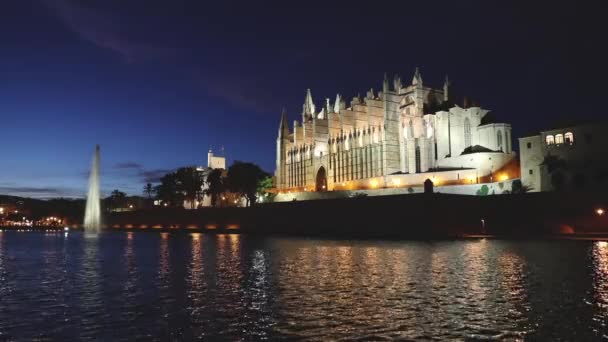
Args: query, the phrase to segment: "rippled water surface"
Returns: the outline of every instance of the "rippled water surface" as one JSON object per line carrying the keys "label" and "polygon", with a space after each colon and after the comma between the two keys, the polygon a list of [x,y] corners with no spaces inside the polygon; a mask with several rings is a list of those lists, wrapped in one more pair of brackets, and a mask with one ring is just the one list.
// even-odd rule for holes
{"label": "rippled water surface", "polygon": [[280,339],[436,339],[595,340],[608,337],[608,244],[603,242],[569,241],[515,241],[483,240],[432,242],[350,241],[175,233],[106,233],[96,237],[86,237],[79,233],[2,232],[0,236],[0,340],[54,340],[63,341],[79,339],[105,340]]}

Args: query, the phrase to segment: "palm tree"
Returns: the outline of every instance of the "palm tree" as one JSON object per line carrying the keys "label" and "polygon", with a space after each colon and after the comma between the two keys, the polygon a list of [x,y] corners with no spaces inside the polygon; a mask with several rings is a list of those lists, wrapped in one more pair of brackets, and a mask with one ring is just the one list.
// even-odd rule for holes
{"label": "palm tree", "polygon": [[149,200],[152,198],[152,195],[154,191],[154,189],[151,183],[147,183],[144,187],[143,191],[147,196]]}

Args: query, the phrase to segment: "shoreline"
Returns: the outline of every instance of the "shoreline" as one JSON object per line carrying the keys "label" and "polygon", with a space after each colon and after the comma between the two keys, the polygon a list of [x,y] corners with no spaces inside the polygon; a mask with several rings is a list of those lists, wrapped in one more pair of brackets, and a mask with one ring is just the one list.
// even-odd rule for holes
{"label": "shoreline", "polygon": [[[130,232],[151,233],[171,233],[182,235],[195,233],[213,235],[231,235],[235,234],[248,236],[278,238],[292,238],[328,240],[337,240],[346,241],[351,240],[360,241],[371,240],[384,241],[445,241],[468,240],[493,240],[516,241],[532,241],[565,240],[588,241],[608,241],[608,233],[557,234],[537,235],[526,236],[520,235],[500,235],[478,234],[466,234],[450,236],[431,235],[423,236],[393,236],[371,235],[356,235],[350,236],[329,234],[309,235],[298,233],[289,234],[281,233],[261,233],[219,229],[212,230],[188,228],[114,228],[110,229],[104,229],[101,233],[111,233],[115,232],[120,233]],[[0,226],[0,233],[7,232],[23,232],[46,233],[50,232],[57,233],[73,232],[84,233],[83,228],[70,228],[68,231],[63,228],[43,227],[24,227]]]}

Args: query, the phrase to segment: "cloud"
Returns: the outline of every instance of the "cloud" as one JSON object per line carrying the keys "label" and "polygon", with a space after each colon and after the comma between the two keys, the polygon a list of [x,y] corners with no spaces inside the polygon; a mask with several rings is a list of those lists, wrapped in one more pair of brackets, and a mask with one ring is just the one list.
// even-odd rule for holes
{"label": "cloud", "polygon": [[134,38],[132,34],[128,34],[129,30],[125,27],[125,23],[129,23],[128,18],[121,17],[119,13],[99,10],[87,6],[86,2],[79,2],[71,0],[45,0],[44,3],[63,24],[69,29],[79,35],[81,39],[88,41],[101,48],[112,51],[122,56],[126,61],[131,62],[142,59],[163,57],[173,54],[172,49],[162,47]]}
{"label": "cloud", "polygon": [[114,168],[119,169],[136,169],[138,170],[143,168],[144,167],[140,164],[135,162],[122,162],[124,163],[119,163],[114,166]]}
{"label": "cloud", "polygon": [[141,182],[148,183],[154,183],[159,182],[160,178],[166,174],[172,172],[172,169],[163,169],[165,168],[151,169],[149,170],[144,168],[142,164],[136,162],[130,161],[115,164],[113,168],[120,172],[124,172],[128,174],[128,176],[139,178]]}
{"label": "cloud", "polygon": [[140,172],[139,174],[142,178],[145,183],[154,183],[159,182],[161,177],[168,173],[172,172],[174,170],[164,169],[156,169],[154,170],[149,170]]}
{"label": "cloud", "polygon": [[69,188],[36,187],[26,186],[0,185],[0,194],[10,195],[12,196],[29,197],[43,199],[55,198],[60,197],[81,197],[82,195],[79,191]]}

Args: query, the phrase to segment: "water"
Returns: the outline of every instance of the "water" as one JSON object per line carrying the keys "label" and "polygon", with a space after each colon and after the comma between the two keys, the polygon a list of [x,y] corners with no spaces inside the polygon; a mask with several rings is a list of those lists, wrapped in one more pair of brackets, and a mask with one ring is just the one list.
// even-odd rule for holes
{"label": "water", "polygon": [[259,339],[405,339],[590,340],[597,340],[608,336],[608,243],[587,241],[512,241],[484,240],[433,242],[348,241],[177,233],[104,233],[95,239],[87,239],[80,233],[2,232],[0,236],[0,340],[126,340]]}
{"label": "water", "polygon": [[98,144],[93,157],[89,179],[89,183],[85,210],[84,223],[84,228],[87,233],[94,234],[100,233],[101,225],[100,193],[99,169],[100,165],[100,147]]}

